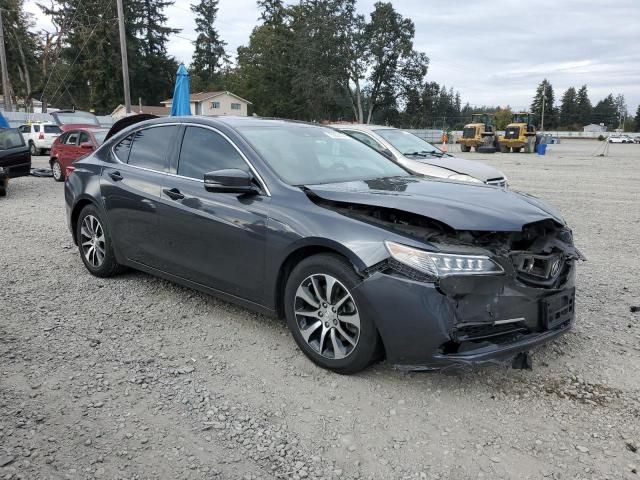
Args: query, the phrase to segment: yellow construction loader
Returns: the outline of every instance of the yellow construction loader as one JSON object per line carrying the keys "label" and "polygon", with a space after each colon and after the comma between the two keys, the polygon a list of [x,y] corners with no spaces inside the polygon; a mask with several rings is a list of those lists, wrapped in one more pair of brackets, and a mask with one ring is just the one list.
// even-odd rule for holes
{"label": "yellow construction loader", "polygon": [[493,125],[493,119],[494,115],[486,113],[480,113],[476,114],[472,114],[472,122],[464,126],[462,138],[458,139],[457,143],[461,145],[461,152],[470,152],[473,146],[477,152],[481,147],[493,147],[495,142],[495,129]]}
{"label": "yellow construction loader", "polygon": [[537,135],[535,127],[533,123],[533,115],[526,112],[513,113],[512,122],[505,128],[505,134],[499,137],[500,152],[507,153],[511,151],[517,153],[522,151],[525,153],[534,153],[537,141]]}

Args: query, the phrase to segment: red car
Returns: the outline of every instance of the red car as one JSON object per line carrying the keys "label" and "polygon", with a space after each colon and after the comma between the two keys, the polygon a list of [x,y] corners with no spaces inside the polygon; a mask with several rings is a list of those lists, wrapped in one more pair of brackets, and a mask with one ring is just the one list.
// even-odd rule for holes
{"label": "red car", "polygon": [[76,128],[67,131],[58,137],[53,144],[50,153],[50,162],[54,180],[61,182],[65,180],[66,170],[72,163],[97,149],[103,142],[109,129],[93,128]]}

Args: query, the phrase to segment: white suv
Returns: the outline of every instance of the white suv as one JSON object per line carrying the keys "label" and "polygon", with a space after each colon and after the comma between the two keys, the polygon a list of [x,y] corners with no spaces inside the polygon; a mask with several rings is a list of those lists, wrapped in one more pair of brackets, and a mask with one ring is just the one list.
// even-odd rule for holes
{"label": "white suv", "polygon": [[33,156],[40,155],[50,150],[54,141],[62,132],[59,126],[51,122],[41,123],[25,124],[20,126],[19,129],[28,145]]}

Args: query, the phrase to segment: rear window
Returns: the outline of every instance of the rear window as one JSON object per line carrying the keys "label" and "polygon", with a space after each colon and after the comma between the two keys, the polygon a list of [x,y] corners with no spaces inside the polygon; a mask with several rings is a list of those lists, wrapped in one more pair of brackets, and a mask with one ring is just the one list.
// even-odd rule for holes
{"label": "rear window", "polygon": [[44,125],[44,133],[53,134],[61,134],[62,132],[60,128],[56,125]]}
{"label": "rear window", "polygon": [[171,126],[159,126],[140,130],[135,133],[129,156],[129,163],[130,165],[157,171],[164,172],[168,171],[168,159],[167,154],[171,147],[174,135],[177,131],[177,127]]}
{"label": "rear window", "polygon": [[17,129],[4,129],[0,131],[0,150],[6,150],[25,146],[24,140],[21,135]]}

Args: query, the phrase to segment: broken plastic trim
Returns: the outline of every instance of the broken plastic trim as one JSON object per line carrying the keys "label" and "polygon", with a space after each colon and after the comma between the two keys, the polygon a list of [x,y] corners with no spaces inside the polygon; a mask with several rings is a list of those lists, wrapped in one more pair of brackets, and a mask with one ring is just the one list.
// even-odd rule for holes
{"label": "broken plastic trim", "polygon": [[[572,231],[566,226],[549,219],[524,225],[521,232],[458,231],[439,221],[420,215],[391,208],[325,200],[307,190],[307,195],[317,205],[366,223],[434,245],[441,251],[454,251],[461,248],[475,247],[485,250],[512,266],[518,281],[522,284],[538,288],[556,288],[565,282],[574,261],[586,260],[584,256],[573,244]],[[410,267],[387,262],[385,267],[412,279],[433,282],[438,279]],[[560,263],[554,263],[560,257]]]}

